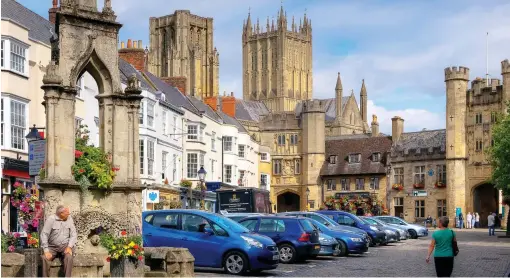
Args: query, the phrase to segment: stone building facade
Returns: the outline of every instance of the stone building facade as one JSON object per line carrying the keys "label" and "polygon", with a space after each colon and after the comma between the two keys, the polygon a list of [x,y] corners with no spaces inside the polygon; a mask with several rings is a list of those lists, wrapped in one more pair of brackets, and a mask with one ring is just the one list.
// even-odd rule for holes
{"label": "stone building facade", "polygon": [[149,66],[148,70],[155,75],[163,79],[168,83],[180,89],[183,93],[192,95],[200,99],[217,96],[219,92],[219,53],[213,43],[213,19],[201,17],[191,14],[189,10],[176,10],[173,14],[160,17],[150,17],[150,35]]}
{"label": "stone building facade", "polygon": [[242,43],[243,47],[243,99],[263,101],[270,111],[293,111],[297,103],[302,100],[312,99],[312,29],[311,22],[305,14],[303,20],[298,25],[293,17],[289,31],[287,15],[282,6],[275,21],[270,22],[268,17],[265,27],[261,25],[258,19],[253,26],[250,13],[243,27]]}
{"label": "stone building facade", "polygon": [[325,161],[321,169],[320,175],[322,187],[322,199],[327,199],[331,197],[339,201],[346,196],[350,201],[360,197],[365,203],[366,210],[382,213],[386,207],[387,201],[387,173],[386,169],[387,159],[392,143],[391,139],[386,136],[352,135],[347,135],[343,136],[326,138],[326,154]]}

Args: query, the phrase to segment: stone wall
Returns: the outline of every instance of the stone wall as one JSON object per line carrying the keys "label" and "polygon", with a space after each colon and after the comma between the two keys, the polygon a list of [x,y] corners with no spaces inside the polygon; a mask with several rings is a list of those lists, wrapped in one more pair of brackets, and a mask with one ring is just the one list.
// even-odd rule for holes
{"label": "stone wall", "polygon": [[24,255],[16,253],[2,253],[1,256],[1,276],[4,277],[24,277]]}

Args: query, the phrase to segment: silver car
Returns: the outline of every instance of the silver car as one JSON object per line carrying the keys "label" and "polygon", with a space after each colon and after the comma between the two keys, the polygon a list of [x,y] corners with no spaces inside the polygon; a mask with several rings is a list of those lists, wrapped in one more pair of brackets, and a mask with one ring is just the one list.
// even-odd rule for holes
{"label": "silver car", "polygon": [[387,229],[395,231],[397,234],[397,241],[406,240],[408,239],[409,235],[407,230],[406,229],[399,226],[389,224],[378,219],[373,217],[360,217],[364,220],[368,221],[373,224],[376,225],[382,226],[384,230],[388,230]]}
{"label": "silver car", "polygon": [[400,218],[393,216],[376,216],[375,218],[380,220],[386,223],[397,226],[403,228],[405,228],[409,233],[410,238],[415,239],[419,237],[429,236],[428,235],[428,229],[425,227],[420,225],[412,224],[409,223]]}

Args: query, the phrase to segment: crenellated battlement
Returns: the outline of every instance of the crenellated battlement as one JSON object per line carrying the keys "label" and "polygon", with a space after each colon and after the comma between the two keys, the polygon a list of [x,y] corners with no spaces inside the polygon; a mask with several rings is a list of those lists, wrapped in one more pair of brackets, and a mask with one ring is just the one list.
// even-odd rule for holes
{"label": "crenellated battlement", "polygon": [[506,74],[510,73],[510,63],[508,59],[506,59],[501,62],[501,74]]}
{"label": "crenellated battlement", "polygon": [[469,81],[469,68],[461,66],[459,67],[449,67],[445,68],[445,81],[454,80],[462,80]]}
{"label": "crenellated battlement", "polygon": [[302,113],[325,113],[325,101],[321,100],[306,100],[305,102],[304,100],[303,106]]}

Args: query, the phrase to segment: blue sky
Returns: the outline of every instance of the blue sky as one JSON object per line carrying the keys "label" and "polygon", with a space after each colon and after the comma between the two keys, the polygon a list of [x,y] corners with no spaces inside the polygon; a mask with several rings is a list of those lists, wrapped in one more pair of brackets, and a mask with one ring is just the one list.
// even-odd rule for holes
{"label": "blue sky", "polygon": [[[367,0],[363,1],[323,0],[285,0],[283,4],[290,23],[293,15],[298,23],[306,10],[313,28],[314,98],[333,98],[337,72],[341,72],[345,95],[353,90],[358,99],[361,82],[365,78],[369,101],[369,114],[377,114],[382,132],[391,133],[391,117],[398,115],[405,119],[405,131],[444,128],[445,118],[445,100],[444,67],[462,65],[471,68],[470,77],[484,76],[486,67],[485,34],[489,31],[489,72],[493,78],[500,78],[500,61],[510,57],[508,50],[510,45],[510,2],[502,0],[487,0],[483,1],[467,0],[450,1],[434,0],[413,1],[401,0]],[[276,17],[281,1],[271,0],[113,0],[113,8],[123,26],[120,32],[120,40],[125,41],[130,38],[148,43],[148,32],[149,17],[171,14],[175,9],[189,9],[194,14],[214,18],[214,42],[220,53],[220,91],[233,91],[237,97],[242,97],[242,51],[241,38],[243,21],[251,8],[252,17],[259,18],[264,27],[267,17]],[[47,18],[47,12],[52,0],[18,0],[24,5]],[[98,0],[100,7],[104,0]]]}

